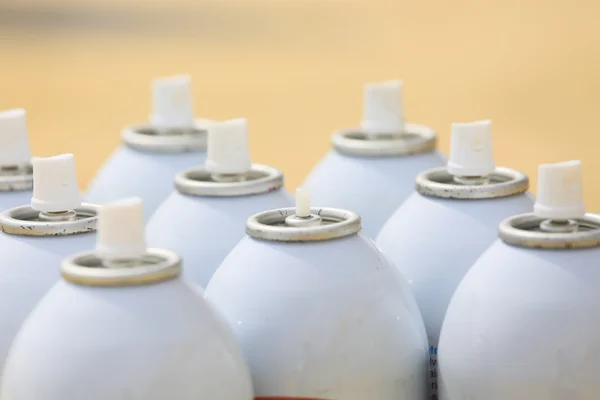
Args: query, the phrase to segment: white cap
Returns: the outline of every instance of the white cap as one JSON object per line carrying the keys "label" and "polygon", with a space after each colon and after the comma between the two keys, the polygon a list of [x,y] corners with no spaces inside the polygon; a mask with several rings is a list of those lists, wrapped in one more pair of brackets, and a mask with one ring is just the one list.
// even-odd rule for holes
{"label": "white cap", "polygon": [[366,132],[389,133],[395,133],[404,131],[404,116],[403,93],[402,94],[403,85],[402,81],[386,81],[388,82],[370,83],[365,85],[364,90],[363,119],[361,122],[361,128]]}
{"label": "white cap", "polygon": [[241,174],[247,172],[251,167],[251,159],[250,159],[246,119],[235,119],[213,124],[208,127],[207,157],[205,163],[205,167],[208,172],[219,174]]}
{"label": "white cap", "polygon": [[487,176],[495,170],[495,164],[493,154],[492,132],[490,120],[467,123],[456,123],[452,124],[450,155],[447,165],[447,171],[451,174],[455,176],[473,177],[478,176]]}
{"label": "white cap", "polygon": [[99,257],[107,260],[124,259],[136,259],[141,257],[145,254],[147,249],[144,228],[143,206],[142,199],[133,197],[114,202],[101,206],[98,213],[97,238],[96,251]]}
{"label": "white cap", "polygon": [[299,217],[308,217],[311,215],[310,208],[310,193],[308,189],[304,188],[296,188],[296,194],[295,198],[296,202],[296,207],[295,215]]}
{"label": "white cap", "polygon": [[81,206],[81,195],[78,187],[74,159],[73,154],[64,154],[52,157],[44,158],[33,157],[32,161],[33,169],[33,196],[31,200],[31,207],[35,210],[45,212],[59,212],[73,210]]}
{"label": "white cap", "polygon": [[31,154],[28,137],[26,122],[26,111],[23,109],[12,109],[0,112],[0,165],[4,166],[13,165],[28,165],[31,161]]}
{"label": "white cap", "polygon": [[161,128],[189,128],[194,126],[194,116],[192,100],[191,83],[190,76],[185,75],[156,79],[152,82],[153,100],[153,112],[150,121],[152,125]]}
{"label": "white cap", "polygon": [[585,206],[583,202],[582,183],[582,175],[581,162],[577,160],[564,162],[553,164],[543,164],[539,166],[538,173],[538,188],[536,202],[534,206],[534,213],[537,217],[559,220],[574,219],[583,217],[585,213]]}

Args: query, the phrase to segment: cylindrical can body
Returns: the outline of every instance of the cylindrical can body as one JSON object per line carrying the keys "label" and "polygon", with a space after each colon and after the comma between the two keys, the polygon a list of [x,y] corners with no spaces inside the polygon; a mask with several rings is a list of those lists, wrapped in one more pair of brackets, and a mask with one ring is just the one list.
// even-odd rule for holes
{"label": "cylindrical can body", "polygon": [[206,296],[222,311],[234,330],[250,368],[256,396],[261,399],[289,398],[362,400],[423,399],[425,390],[426,350],[422,320],[414,310],[414,300],[401,275],[381,254],[371,241],[359,234],[331,240],[311,242],[289,242],[265,241],[247,237],[241,240],[217,270],[206,291]]}
{"label": "cylindrical can body", "polygon": [[325,206],[337,207],[355,211],[361,215],[363,223],[363,232],[374,239],[384,223],[393,213],[414,191],[414,183],[416,175],[423,170],[444,165],[446,161],[444,156],[437,151],[401,156],[374,157],[370,156],[351,156],[332,150],[320,161],[304,182],[304,186],[310,190],[313,204],[317,206]]}
{"label": "cylindrical can body", "polygon": [[538,400],[559,399],[591,400],[600,398],[600,369],[597,360],[600,355],[600,291],[599,248],[571,250],[545,250],[515,247],[498,240],[478,259],[456,291],[448,309],[440,340],[440,375],[445,395],[443,400],[481,399],[495,400],[518,399]]}
{"label": "cylindrical can body", "polygon": [[94,247],[96,235],[92,233],[86,233],[67,236],[57,236],[35,237],[9,235],[0,232],[0,250],[3,260],[0,265],[0,382],[2,378],[1,368],[5,361],[10,346],[19,328],[27,316],[48,290],[56,283],[60,276],[59,265],[61,260],[72,253],[83,251]]}
{"label": "cylindrical can body", "polygon": [[179,278],[155,284],[133,287],[88,287],[60,281],[52,288],[27,319],[14,342],[7,363],[1,399],[22,400],[42,399],[49,400],[105,400],[110,399],[155,400],[175,399],[180,400],[215,399],[252,400],[251,380],[241,353],[229,328],[215,319],[212,310],[202,298],[203,294]]}
{"label": "cylindrical can body", "polygon": [[434,394],[437,389],[437,351],[440,330],[449,301],[456,288],[466,273],[476,260],[497,238],[497,228],[499,223],[509,216],[532,210],[532,197],[526,193],[501,198],[458,200],[437,198],[414,193],[393,215],[383,227],[377,239],[377,245],[404,275],[409,282],[423,315],[429,341],[430,365],[430,385]]}
{"label": "cylindrical can body", "polygon": [[86,200],[94,203],[101,204],[133,196],[142,198],[144,205],[144,214],[147,221],[167,196],[173,191],[175,174],[194,165],[201,165],[204,161],[206,154],[200,151],[186,152],[154,152],[131,148],[126,145],[121,145],[103,165],[89,186],[87,191]]}
{"label": "cylindrical can body", "polygon": [[191,196],[174,191],[157,210],[147,225],[146,235],[149,246],[169,249],[179,254],[186,264],[183,274],[188,279],[204,288],[219,265],[231,250],[245,235],[244,226],[246,219],[251,215],[265,209],[287,207],[293,204],[293,198],[284,188],[277,190],[254,195],[225,197]]}

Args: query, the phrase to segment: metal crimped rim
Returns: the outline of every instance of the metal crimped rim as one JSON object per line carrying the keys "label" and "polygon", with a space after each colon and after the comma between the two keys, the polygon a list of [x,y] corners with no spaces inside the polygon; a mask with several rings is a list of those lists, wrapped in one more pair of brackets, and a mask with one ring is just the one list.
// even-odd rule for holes
{"label": "metal crimped rim", "polygon": [[376,139],[371,140],[367,139],[368,134],[363,130],[359,128],[353,129],[346,129],[338,132],[333,135],[331,141],[334,148],[338,151],[348,155],[377,157],[400,156],[405,156],[435,151],[437,138],[435,131],[427,126],[414,124],[405,124],[405,130],[396,134],[385,134]]}
{"label": "metal crimped rim", "polygon": [[269,166],[257,164],[252,164],[250,171],[246,174],[249,180],[230,182],[217,182],[210,180],[211,174],[203,167],[198,167],[189,169],[180,173],[175,176],[175,187],[182,194],[194,196],[229,197],[252,195],[260,194],[281,189],[284,185],[284,178],[282,172],[275,168]]}
{"label": "metal crimped rim", "polygon": [[[207,125],[213,121],[202,119],[196,119],[194,129],[184,130],[178,129],[172,131],[180,133],[171,135],[159,134],[157,128],[150,124],[142,124],[132,125],[124,128],[121,134],[122,141],[127,146],[138,150],[162,153],[178,153],[200,151],[205,151],[207,146]],[[146,131],[154,132],[157,134],[151,134],[143,133]]]}
{"label": "metal crimped rim", "polygon": [[505,197],[520,194],[526,192],[529,187],[529,181],[527,175],[519,171],[513,169],[502,167],[497,167],[493,173],[488,176],[491,179],[496,181],[487,184],[477,185],[464,185],[452,182],[453,176],[448,173],[446,167],[438,167],[426,171],[420,174],[416,178],[416,191],[423,195],[433,197],[453,199],[491,199]]}
{"label": "metal crimped rim", "polygon": [[532,212],[511,217],[501,222],[499,229],[499,235],[502,240],[509,244],[521,247],[541,249],[562,249],[600,247],[600,215],[588,213],[583,218],[574,220],[585,230],[570,233],[544,232],[535,229],[540,227],[540,223],[548,219],[537,217]]}
{"label": "metal crimped rim", "polygon": [[176,253],[161,249],[148,249],[144,257],[147,263],[143,265],[126,267],[103,267],[101,259],[92,251],[76,254],[65,259],[61,264],[61,275],[66,281],[80,285],[102,287],[133,286],[148,285],[174,279],[180,276],[182,260]]}
{"label": "metal crimped rim", "polygon": [[26,171],[14,175],[10,174],[0,175],[0,192],[10,192],[32,190],[33,186],[33,168],[31,164],[28,164],[25,168]]}
{"label": "metal crimped rim", "polygon": [[32,220],[39,215],[39,211],[32,209],[30,205],[21,206],[4,211],[0,215],[0,228],[4,233],[21,236],[64,236],[92,232],[96,231],[98,205],[86,203],[82,203],[81,207],[75,209],[78,219],[73,221],[37,221]]}
{"label": "metal crimped rim", "polygon": [[263,240],[283,242],[299,242],[322,241],[345,237],[356,234],[361,230],[361,218],[357,213],[341,209],[331,208],[311,207],[311,214],[320,216],[324,222],[330,223],[318,226],[294,227],[279,225],[285,223],[285,218],[291,215],[295,215],[296,209],[292,207],[271,210],[258,213],[250,217],[246,223],[246,234],[253,238]]}

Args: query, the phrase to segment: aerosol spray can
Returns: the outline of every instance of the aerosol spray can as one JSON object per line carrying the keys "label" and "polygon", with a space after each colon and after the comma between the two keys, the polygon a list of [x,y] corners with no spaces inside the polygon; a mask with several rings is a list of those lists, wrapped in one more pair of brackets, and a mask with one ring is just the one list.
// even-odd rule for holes
{"label": "aerosol spray can", "polygon": [[160,204],[173,190],[173,177],[177,172],[203,161],[206,148],[206,126],[211,122],[203,119],[194,119],[190,81],[190,76],[177,76],[153,80],[153,113],[148,124],[135,125],[126,127],[121,134],[122,144],[105,163],[88,188],[86,200],[100,204],[131,196],[139,196],[144,200],[145,214],[147,220]]}
{"label": "aerosol spray can", "polygon": [[75,254],[63,261],[61,267],[62,278],[46,295],[23,324],[11,348],[1,394],[3,400],[83,400],[127,399],[132,400],[189,400],[206,399],[251,400],[253,396],[250,375],[234,336],[221,316],[217,317],[196,288],[179,278],[182,262],[177,254],[161,249],[147,249],[144,237],[144,223],[141,200],[132,197],[100,208],[97,250]]}
{"label": "aerosol spray can", "polygon": [[280,171],[269,166],[251,163],[248,144],[247,123],[245,119],[236,119],[215,124],[209,128],[208,154],[205,166],[190,169],[179,173],[175,178],[176,189],[158,209],[147,225],[147,235],[150,246],[165,248],[175,251],[186,261],[187,265],[184,275],[193,282],[205,288],[216,269],[230,251],[244,235],[244,223],[250,215],[268,208],[286,207],[293,204],[293,199],[283,187],[284,179]]}
{"label": "aerosol spray can", "polygon": [[256,399],[421,400],[425,395],[426,345],[424,327],[408,285],[397,270],[377,249],[371,240],[360,235],[361,219],[357,213],[335,208],[312,208],[306,192],[298,191],[296,195],[297,208],[276,209],[255,214],[248,219],[246,226],[247,236],[241,240],[217,270],[207,288],[206,295],[224,314],[236,334],[252,375]]}
{"label": "aerosol spray can", "polygon": [[599,339],[600,335],[600,271],[597,266],[600,255],[600,215],[586,214],[582,198],[581,164],[578,160],[564,163],[539,166],[538,196],[533,213],[510,217],[500,224],[500,238],[477,260],[456,291],[449,306],[440,339],[440,371],[446,400],[471,399],[503,400],[510,399],[545,400],[552,399],[594,400],[600,397]]}
{"label": "aerosol spray can", "polygon": [[58,264],[66,255],[92,247],[95,239],[96,217],[97,206],[89,204],[82,204],[77,183],[73,154],[66,154],[48,158],[33,158],[33,196],[30,200],[32,205],[25,205],[9,209],[0,214],[0,252],[2,259],[0,266],[0,375],[10,345],[20,325],[35,305],[59,278]]}
{"label": "aerosol spray can", "polygon": [[31,199],[33,180],[31,161],[31,153],[28,140],[26,121],[26,112],[22,109],[13,109],[0,112],[0,211],[10,208],[29,203]]}
{"label": "aerosol spray can", "polygon": [[310,190],[316,204],[325,204],[358,212],[363,220],[363,231],[374,239],[384,223],[414,190],[414,180],[417,174],[423,170],[444,165],[447,159],[436,150],[436,133],[428,126],[405,123],[404,116],[402,90],[402,82],[398,81],[367,84],[364,91],[364,116],[359,128],[343,129],[332,136],[333,149],[317,165],[305,181],[304,186]]}
{"label": "aerosol spray can", "polygon": [[529,182],[527,176],[513,169],[496,167],[493,159],[491,125],[490,120],[464,124],[453,124],[452,130],[450,159],[447,166],[425,171],[416,178],[416,192],[395,212],[382,229],[377,239],[377,245],[403,273],[410,283],[424,318],[429,340],[430,363],[431,369],[429,373],[432,400],[437,398],[437,350],[440,329],[448,304],[455,289],[474,262],[496,239],[497,226],[505,217],[532,210],[532,198],[527,192]]}

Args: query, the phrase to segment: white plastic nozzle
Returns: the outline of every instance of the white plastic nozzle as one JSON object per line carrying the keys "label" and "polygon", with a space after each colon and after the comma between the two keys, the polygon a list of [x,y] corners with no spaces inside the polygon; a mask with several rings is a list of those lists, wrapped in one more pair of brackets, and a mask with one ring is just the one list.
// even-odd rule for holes
{"label": "white plastic nozzle", "polygon": [[538,189],[536,201],[534,208],[534,214],[541,218],[546,218],[556,220],[564,220],[580,218],[585,215],[585,206],[583,202],[581,162],[577,160],[564,162],[553,164],[543,164],[539,166],[538,173]]}
{"label": "white plastic nozzle", "polygon": [[308,189],[302,188],[296,188],[296,210],[295,215],[298,217],[303,217],[303,218],[311,216],[310,205],[310,193]]}
{"label": "white plastic nozzle", "polygon": [[43,212],[62,212],[77,209],[81,204],[81,197],[77,182],[76,172],[74,158],[73,154],[65,154],[46,158],[39,158],[35,157],[32,159],[33,171],[33,196],[31,200],[31,207],[35,210]]}
{"label": "white plastic nozzle", "polygon": [[493,154],[492,132],[490,120],[467,123],[456,123],[452,124],[450,156],[447,165],[447,171],[454,176],[473,177],[487,176],[495,170],[495,164]]}
{"label": "white plastic nozzle", "polygon": [[141,198],[129,198],[107,204],[100,207],[98,214],[97,237],[96,251],[99,257],[108,260],[131,259],[136,259],[141,257],[145,254],[147,249],[144,228],[143,205]]}
{"label": "white plastic nozzle", "polygon": [[396,133],[404,131],[404,120],[403,85],[403,81],[388,81],[386,82],[370,83],[365,85],[364,90],[363,119],[361,122],[361,128],[368,133]]}
{"label": "white plastic nozzle", "polygon": [[159,128],[180,128],[178,129],[190,128],[194,126],[194,117],[191,86],[191,78],[187,75],[183,75],[156,79],[152,82],[153,100],[153,112],[151,118],[151,124]]}
{"label": "white plastic nozzle", "polygon": [[0,112],[0,165],[4,166],[21,165],[28,165],[31,161],[31,153],[28,139],[28,135],[26,123],[26,111],[23,109],[13,109]]}
{"label": "white plastic nozzle", "polygon": [[205,166],[208,172],[216,174],[243,174],[250,170],[251,166],[251,159],[250,159],[246,119],[236,119],[228,121],[219,122],[209,126],[208,131],[207,156]]}

